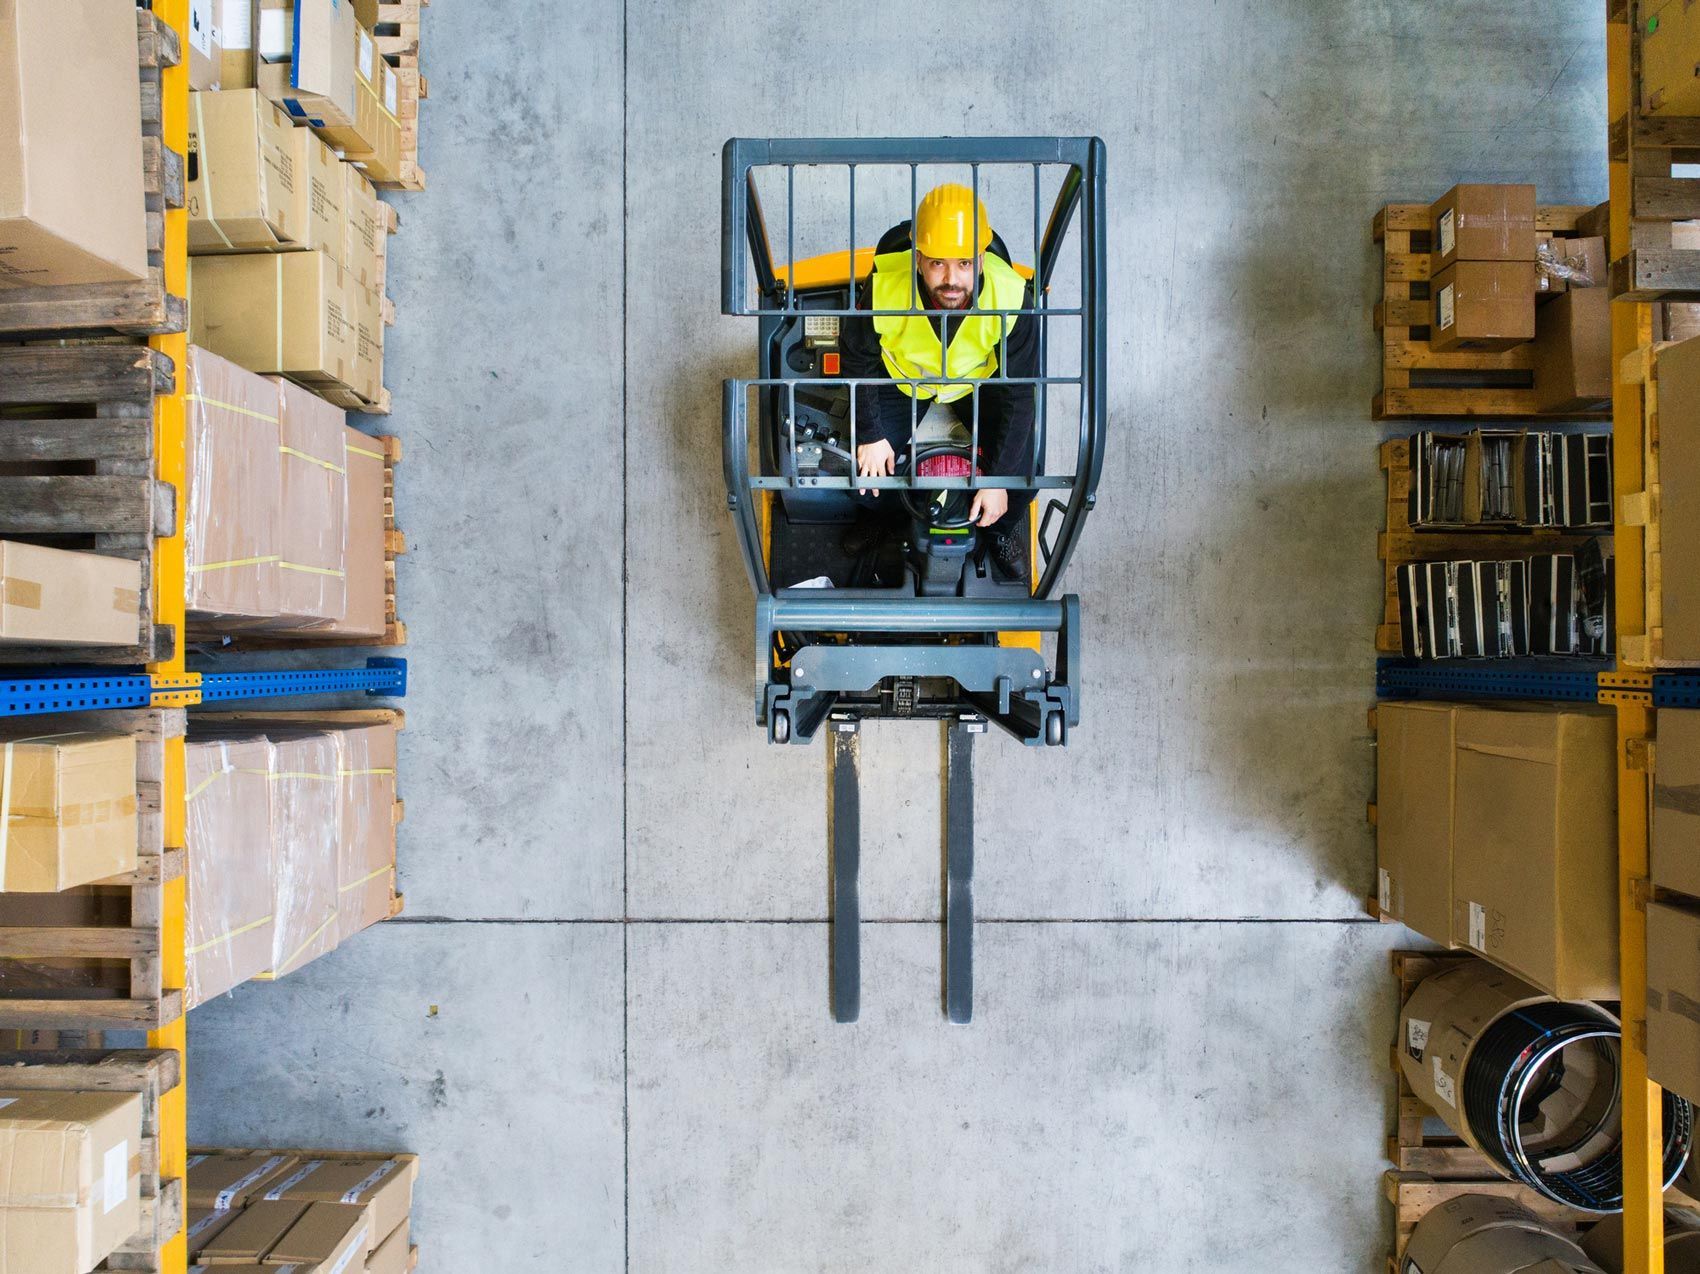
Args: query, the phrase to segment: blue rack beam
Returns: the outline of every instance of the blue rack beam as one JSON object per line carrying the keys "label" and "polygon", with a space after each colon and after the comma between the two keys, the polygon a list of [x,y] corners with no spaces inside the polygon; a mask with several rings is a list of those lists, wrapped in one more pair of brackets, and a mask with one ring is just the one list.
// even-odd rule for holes
{"label": "blue rack beam", "polygon": [[407,683],[406,660],[391,658],[372,658],[363,669],[280,670],[235,672],[203,672],[201,686],[201,703],[291,696],[362,692],[372,695],[390,697],[405,697]]}
{"label": "blue rack beam", "polygon": [[1690,673],[1678,674],[1655,673],[1652,678],[1652,702],[1655,707],[1678,708],[1700,708],[1700,675]]}
{"label": "blue rack beam", "polygon": [[[174,702],[216,702],[289,696],[364,692],[373,696],[404,697],[407,689],[407,667],[404,658],[373,657],[364,668],[214,673],[201,674],[198,688],[188,684],[193,679],[169,675],[84,673],[69,669],[18,679],[0,678],[0,718],[78,711],[143,707]],[[170,693],[175,699],[159,698]]]}
{"label": "blue rack beam", "polygon": [[1610,666],[1601,661],[1577,661],[1582,666],[1566,667],[1518,661],[1477,664],[1453,663],[1414,663],[1393,659],[1382,659],[1377,662],[1376,686],[1377,698],[1461,697],[1507,699],[1532,699],[1593,702],[1597,699],[1599,674]]}
{"label": "blue rack beam", "polygon": [[120,675],[67,675],[0,680],[0,718],[51,713],[149,706],[152,698],[152,678],[146,674]]}

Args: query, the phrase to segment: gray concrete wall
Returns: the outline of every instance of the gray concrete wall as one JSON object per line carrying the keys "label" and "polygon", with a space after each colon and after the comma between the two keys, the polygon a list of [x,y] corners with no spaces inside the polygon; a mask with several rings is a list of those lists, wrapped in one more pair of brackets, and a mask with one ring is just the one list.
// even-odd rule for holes
{"label": "gray concrete wall", "polygon": [[[1393,1003],[1383,952],[1401,936],[1360,919],[1371,882],[1369,703],[1381,575],[1373,551],[1382,498],[1368,408],[1379,374],[1368,312],[1380,288],[1368,220],[1384,202],[1432,199],[1457,180],[1534,180],[1544,203],[1604,198],[1603,18],[1596,0],[1147,3],[855,5],[443,3],[424,18],[426,194],[399,198],[388,375],[408,450],[398,501],[412,550],[399,572],[414,686],[404,740],[402,874],[411,913],[279,984],[246,988],[192,1016],[191,1124],[200,1139],[390,1145],[425,1153],[417,1220],[425,1270],[584,1271],[1378,1270],[1386,1240],[1377,1197]],[[1110,446],[1100,502],[1068,578],[1087,611],[1083,723],[1066,752],[981,748],[977,898],[983,926],[977,1022],[954,1030],[937,1017],[938,941],[938,915],[937,738],[928,728],[873,727],[866,736],[864,890],[866,949],[863,1021],[837,1028],[826,1017],[823,750],[767,748],[750,712],[750,606],[719,479],[719,380],[753,370],[753,322],[718,316],[718,153],[728,135],[1097,132],[1110,148]]]}

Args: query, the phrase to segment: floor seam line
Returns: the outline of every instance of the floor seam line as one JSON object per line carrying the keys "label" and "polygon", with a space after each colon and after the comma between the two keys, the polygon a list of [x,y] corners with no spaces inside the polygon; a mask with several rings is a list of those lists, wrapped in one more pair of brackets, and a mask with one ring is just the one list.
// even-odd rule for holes
{"label": "floor seam line", "polygon": [[622,95],[621,174],[621,494],[620,622],[621,714],[620,747],[621,752],[622,946],[622,1061],[623,1255],[626,1274],[632,1269],[631,1232],[630,1008],[629,801],[630,793],[629,750],[629,320],[629,0],[621,0],[621,85]]}

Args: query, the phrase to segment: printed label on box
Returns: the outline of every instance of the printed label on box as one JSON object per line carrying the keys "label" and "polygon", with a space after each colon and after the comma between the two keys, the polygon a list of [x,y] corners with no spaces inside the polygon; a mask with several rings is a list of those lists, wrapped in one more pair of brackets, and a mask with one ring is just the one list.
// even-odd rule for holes
{"label": "printed label on box", "polygon": [[188,32],[191,46],[205,57],[211,58],[215,31],[213,15],[214,0],[191,0]]}
{"label": "printed label on box", "polygon": [[1485,909],[1480,903],[1471,902],[1469,906],[1468,945],[1479,951],[1486,952]]}
{"label": "printed label on box", "polygon": [[1433,1060],[1433,1076],[1436,1095],[1450,1106],[1456,1107],[1456,1096],[1454,1079],[1443,1070],[1441,1058],[1437,1055]]}
{"label": "printed label on box", "polygon": [[287,22],[290,14],[287,10],[262,9],[260,15],[259,42],[259,57],[266,61],[282,61],[291,59],[293,48],[293,34]]}
{"label": "printed label on box", "polygon": [[124,1140],[107,1151],[104,1160],[104,1212],[109,1213],[124,1203],[127,1196],[129,1149],[128,1141]]}
{"label": "printed label on box", "polygon": [[221,21],[219,25],[219,34],[223,48],[231,50],[246,50],[252,47],[251,32],[252,0],[222,0]]}
{"label": "printed label on box", "polygon": [[1444,256],[1452,252],[1455,245],[1455,209],[1448,209],[1441,214],[1438,228],[1439,250],[1440,254]]}
{"label": "printed label on box", "polygon": [[386,69],[383,75],[384,83],[384,102],[386,110],[393,116],[397,114],[398,108],[398,97],[397,78],[394,72]]}
{"label": "printed label on box", "polygon": [[1444,329],[1453,327],[1455,315],[1454,308],[1454,285],[1448,284],[1441,290],[1438,300],[1438,327]]}
{"label": "printed label on box", "polygon": [[1381,911],[1386,913],[1391,911],[1391,880],[1389,872],[1383,868],[1378,868],[1378,904]]}
{"label": "printed label on box", "polygon": [[1430,1022],[1410,1018],[1407,1027],[1407,1044],[1408,1050],[1413,1059],[1421,1061],[1429,1039]]}
{"label": "printed label on box", "polygon": [[362,29],[359,33],[358,56],[359,74],[370,83],[373,76],[374,44],[370,35]]}

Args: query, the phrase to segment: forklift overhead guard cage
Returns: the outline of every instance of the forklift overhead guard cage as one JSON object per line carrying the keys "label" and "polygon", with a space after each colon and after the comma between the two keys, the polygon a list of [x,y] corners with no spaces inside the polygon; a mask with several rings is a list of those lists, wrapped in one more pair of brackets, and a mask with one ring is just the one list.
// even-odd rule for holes
{"label": "forklift overhead guard cage", "polygon": [[[791,375],[765,350],[761,376],[724,382],[723,457],[728,502],[757,601],[757,712],[775,742],[807,742],[833,703],[832,677],[848,688],[887,677],[945,676],[959,683],[967,700],[1029,744],[1061,743],[1063,718],[1076,725],[1079,711],[1069,676],[1078,668],[1079,612],[1077,598],[1053,596],[1095,499],[1105,446],[1105,146],[1096,137],[731,140],[722,153],[722,310],[727,315],[760,317],[766,334],[774,324],[895,314],[937,315],[947,350],[952,326],[976,315],[1014,316],[1038,324],[1037,376],[1006,376],[1008,323],[1001,329],[996,373],[980,380],[950,375],[949,364],[927,379],[830,377],[849,398],[849,443],[834,453],[854,457],[858,441],[857,386],[967,386],[971,398],[970,454],[978,455],[981,389],[1033,385],[1034,439],[1025,474],[940,477],[890,476],[801,472],[797,462],[798,392],[822,381]],[[889,596],[890,590],[777,588],[769,575],[764,501],[778,501],[789,493],[895,489],[966,489],[1033,491],[1041,574],[1027,597]],[[1032,309],[981,309],[977,275],[968,310],[928,310],[912,288],[910,310],[873,310],[857,304],[857,286],[873,253],[857,244],[856,187],[858,166],[908,168],[911,224],[922,193],[918,168],[932,165],[968,168],[975,202],[981,198],[981,168],[1028,169],[1032,179]],[[847,169],[849,202],[844,270],[849,309],[823,305],[818,294],[805,306],[796,256],[796,170],[799,166]],[[1071,473],[1046,473],[1047,390],[1072,385],[1078,392],[1078,442]],[[804,687],[775,666],[774,637],[783,631],[872,635],[872,643],[808,649],[819,670]],[[936,638],[1001,632],[1057,634],[1055,674],[1040,667],[1038,652],[1020,645],[946,645],[923,649],[881,642],[886,635],[925,634]],[[778,268],[757,188],[757,169],[783,169],[785,189],[785,267]],[[1048,317],[1079,318],[1079,374],[1053,377],[1049,371]],[[1048,305],[1048,289],[1078,213],[1079,307]],[[752,389],[770,416],[752,463],[748,420]],[[1062,166],[1060,189],[1042,223],[1042,172]],[[784,729],[775,729],[774,707],[786,703]],[[912,419],[926,409],[910,392]],[[1011,715],[1011,695],[1026,707]],[[1061,523],[1046,542],[1054,515]]]}

